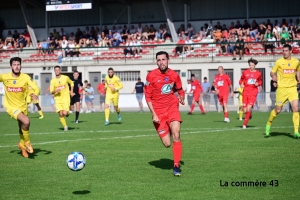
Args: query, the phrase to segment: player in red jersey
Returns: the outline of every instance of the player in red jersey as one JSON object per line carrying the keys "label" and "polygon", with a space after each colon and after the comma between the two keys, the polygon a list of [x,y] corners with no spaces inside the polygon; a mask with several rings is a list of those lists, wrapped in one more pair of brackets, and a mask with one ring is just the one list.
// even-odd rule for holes
{"label": "player in red jersey", "polygon": [[[169,62],[169,56],[167,52],[161,51],[156,54],[156,60],[158,68],[148,73],[146,78],[145,89],[145,96],[147,104],[152,114],[152,120],[158,134],[163,144],[167,148],[171,146],[171,141],[173,141],[173,151],[174,165],[173,172],[175,176],[181,176],[180,163],[182,151],[182,144],[180,138],[180,126],[182,121],[180,116],[179,107],[179,103],[184,104],[184,98],[185,96],[181,80],[178,74],[174,71],[168,67]],[[175,96],[174,91],[176,90],[178,94],[178,98]]]}
{"label": "player in red jersey", "polygon": [[200,95],[201,91],[203,94],[203,90],[202,87],[200,83],[196,78],[194,74],[192,74],[191,77],[191,89],[190,94],[191,92],[193,94],[193,98],[190,111],[188,114],[191,115],[193,113],[195,105],[195,103],[196,101],[203,115],[204,113],[205,115],[205,112],[202,104],[200,99]]}
{"label": "player in red jersey", "polygon": [[255,68],[258,62],[258,61],[252,58],[248,60],[249,68],[249,69],[243,71],[239,83],[244,89],[243,90],[242,97],[244,113],[246,114],[245,117],[243,127],[245,130],[250,118],[251,114],[252,107],[254,106],[258,92],[258,87],[262,85],[262,77],[261,73],[257,70]]}
{"label": "player in red jersey", "polygon": [[228,101],[229,87],[231,92],[231,97],[233,97],[233,91],[232,84],[230,78],[227,74],[224,73],[224,70],[222,66],[219,66],[218,69],[219,74],[215,76],[213,86],[214,84],[216,94],[218,95],[218,99],[220,104],[223,108],[224,116],[224,121],[226,122],[230,122],[230,120],[228,114],[228,109],[227,105]]}

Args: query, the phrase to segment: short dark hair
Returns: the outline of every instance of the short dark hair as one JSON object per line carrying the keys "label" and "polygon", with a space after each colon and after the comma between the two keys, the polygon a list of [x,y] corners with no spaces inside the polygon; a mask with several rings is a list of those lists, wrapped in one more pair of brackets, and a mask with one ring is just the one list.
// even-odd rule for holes
{"label": "short dark hair", "polygon": [[289,44],[284,44],[283,48],[287,48],[291,51],[292,50],[292,46]]}
{"label": "short dark hair", "polygon": [[156,53],[156,60],[158,56],[161,55],[166,55],[166,56],[169,61],[169,54],[167,52],[163,51],[160,51]]}
{"label": "short dark hair", "polygon": [[113,68],[111,67],[107,69],[109,70],[107,71],[113,70]]}
{"label": "short dark hair", "polygon": [[207,79],[207,77],[204,77],[204,79]]}
{"label": "short dark hair", "polygon": [[252,58],[251,57],[248,61],[248,64],[253,63],[256,65],[258,64],[258,61]]}
{"label": "short dark hair", "polygon": [[54,67],[54,69],[58,68],[61,69],[61,67],[57,65],[57,66]]}
{"label": "short dark hair", "polygon": [[88,83],[88,80],[85,80],[84,83]]}
{"label": "short dark hair", "polygon": [[195,77],[195,74],[191,74],[191,77]]}
{"label": "short dark hair", "polygon": [[74,73],[78,73],[78,74],[80,73],[76,70],[72,72]]}
{"label": "short dark hair", "polygon": [[10,66],[12,66],[12,63],[15,61],[20,62],[21,65],[22,59],[19,57],[14,57],[10,59]]}

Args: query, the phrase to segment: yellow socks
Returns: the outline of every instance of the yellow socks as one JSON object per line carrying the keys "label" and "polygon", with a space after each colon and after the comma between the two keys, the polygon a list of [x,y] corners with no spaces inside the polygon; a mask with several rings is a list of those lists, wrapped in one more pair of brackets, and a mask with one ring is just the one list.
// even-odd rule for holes
{"label": "yellow socks", "polygon": [[242,119],[243,115],[243,111],[241,109],[239,112],[239,119]]}
{"label": "yellow socks", "polygon": [[275,118],[277,115],[275,111],[275,110],[274,108],[271,112],[268,120],[267,123],[268,126],[271,126],[272,122]]}
{"label": "yellow socks", "polygon": [[[24,142],[29,142],[30,141],[29,138],[29,131],[28,130],[26,131],[22,129],[21,128],[22,134],[22,135]],[[20,135],[20,137],[21,137],[21,136]],[[22,138],[21,139],[22,141]]]}
{"label": "yellow socks", "polygon": [[119,115],[120,113],[120,108],[118,106],[118,109],[116,111]]}
{"label": "yellow socks", "polygon": [[41,117],[43,116],[43,114],[42,110],[39,110],[38,112]]}
{"label": "yellow socks", "polygon": [[110,121],[109,120],[110,111],[109,108],[105,108],[105,117],[106,121]]}
{"label": "yellow socks", "polygon": [[297,112],[293,112],[292,119],[294,126],[294,133],[298,133],[299,125],[299,113]]}
{"label": "yellow socks", "polygon": [[25,143],[24,138],[22,133],[19,133],[20,139],[20,143],[23,148],[25,148]]}
{"label": "yellow socks", "polygon": [[60,122],[62,123],[63,127],[66,127],[67,126],[66,121],[64,117],[60,117]]}

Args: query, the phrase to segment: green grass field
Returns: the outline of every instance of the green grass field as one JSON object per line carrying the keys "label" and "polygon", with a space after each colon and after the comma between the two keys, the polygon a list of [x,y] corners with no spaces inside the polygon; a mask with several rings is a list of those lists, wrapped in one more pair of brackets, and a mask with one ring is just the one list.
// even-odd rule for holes
{"label": "green grass field", "polygon": [[[191,116],[182,113],[183,121],[181,135],[183,145],[182,168],[182,177],[176,177],[172,176],[172,148],[166,149],[161,143],[152,125],[150,113],[122,113],[122,123],[117,122],[117,114],[111,114],[111,125],[104,127],[104,113],[80,114],[81,124],[74,124],[74,113],[67,120],[70,131],[63,132],[57,114],[46,113],[43,120],[38,120],[38,114],[30,114],[31,121],[30,134],[35,153],[28,159],[22,157],[17,147],[19,139],[17,132],[17,123],[5,113],[0,113],[1,127],[0,142],[1,174],[0,199],[8,200],[13,199],[28,199],[32,200],[53,199],[124,199],[128,200],[139,199],[188,199],[299,199],[300,167],[299,150],[300,140],[292,138],[293,129],[290,113],[282,113],[274,120],[270,138],[263,138],[264,129],[269,113],[255,112],[249,123],[249,128],[245,130],[241,129],[242,122],[237,119],[238,115],[234,112],[230,113],[231,123],[223,123],[223,113],[209,113],[203,117],[199,112]],[[82,171],[74,172],[68,169],[66,165],[67,155],[73,151],[79,151],[86,155],[87,165]],[[251,186],[251,182],[266,182],[265,186]],[[244,184],[249,182],[250,186],[240,186]]]}

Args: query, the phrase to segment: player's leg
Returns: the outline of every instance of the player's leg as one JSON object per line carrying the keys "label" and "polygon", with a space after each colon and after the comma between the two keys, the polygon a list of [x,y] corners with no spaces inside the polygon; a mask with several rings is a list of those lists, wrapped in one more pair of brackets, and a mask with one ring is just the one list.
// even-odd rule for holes
{"label": "player's leg", "polygon": [[193,113],[195,106],[196,99],[195,101],[195,96],[193,96],[192,102],[190,108],[190,112],[187,113],[190,115]]}
{"label": "player's leg", "polygon": [[299,137],[300,139],[299,128],[299,120],[298,103],[298,94],[296,90],[293,93],[291,90],[290,95],[289,99],[290,103],[293,112],[292,119],[294,127],[294,137],[298,139]]}
{"label": "player's leg", "polygon": [[58,113],[59,115],[60,121],[64,129],[64,131],[67,131],[68,129],[67,122],[66,124],[65,114],[64,110],[60,110]]}
{"label": "player's leg", "polygon": [[43,119],[44,117],[43,113],[38,101],[35,101],[34,104],[36,106],[38,110],[39,115],[40,115],[39,119]]}
{"label": "player's leg", "polygon": [[79,113],[80,109],[80,100],[78,97],[78,100],[75,104],[76,108],[75,119],[75,123],[79,123],[79,120],[78,122],[80,111]]}
{"label": "player's leg", "polygon": [[112,99],[114,107],[114,108],[118,115],[118,121],[121,121],[122,117],[121,119],[120,108],[118,107],[119,95],[116,96]]}
{"label": "player's leg", "polygon": [[24,144],[25,148],[28,153],[33,153],[34,151],[30,142],[29,135],[30,120],[28,116],[22,112],[20,112],[17,117],[17,118],[22,135],[22,139],[24,140]]}
{"label": "player's leg", "polygon": [[270,128],[274,119],[275,119],[277,115],[281,112],[282,108],[282,107],[286,102],[288,99],[289,94],[285,92],[286,88],[277,88],[276,93],[276,105],[274,109],[273,108],[268,119],[266,126],[265,136],[268,137],[270,136]]}
{"label": "player's leg", "polygon": [[200,94],[199,97],[199,98],[197,102],[202,114],[205,114],[205,111],[200,98]]}
{"label": "player's leg", "polygon": [[105,125],[109,125],[110,108],[110,104],[112,100],[112,98],[110,96],[106,95],[105,104],[105,124],[103,125],[107,126]]}
{"label": "player's leg", "polygon": [[182,154],[182,143],[180,137],[180,122],[178,121],[172,121],[170,124],[170,130],[172,134],[173,144],[173,151],[174,167],[173,171],[175,176],[180,176],[180,162]]}
{"label": "player's leg", "polygon": [[28,158],[28,154],[26,150],[25,143],[25,142],[22,131],[21,127],[21,123],[22,122],[18,121],[19,132],[20,142],[18,143],[18,147],[21,151],[23,157]]}

